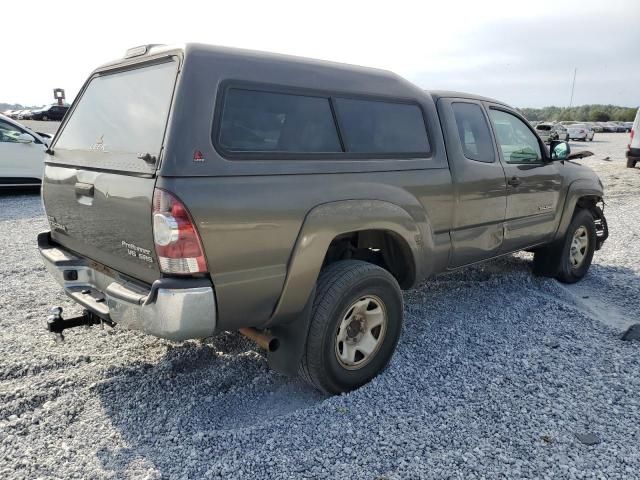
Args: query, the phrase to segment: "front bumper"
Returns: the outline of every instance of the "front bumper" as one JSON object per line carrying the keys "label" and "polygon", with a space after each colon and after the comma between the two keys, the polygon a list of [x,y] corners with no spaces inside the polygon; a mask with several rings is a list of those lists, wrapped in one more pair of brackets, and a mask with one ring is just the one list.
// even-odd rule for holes
{"label": "front bumper", "polygon": [[52,242],[48,231],[38,235],[38,246],[47,269],[70,297],[85,308],[103,319],[116,323],[126,328],[139,330],[160,337],[177,341],[193,338],[203,338],[213,334],[216,327],[216,303],[214,291],[211,282],[207,279],[190,279],[162,278],[157,280],[150,286],[134,281],[75,254]]}

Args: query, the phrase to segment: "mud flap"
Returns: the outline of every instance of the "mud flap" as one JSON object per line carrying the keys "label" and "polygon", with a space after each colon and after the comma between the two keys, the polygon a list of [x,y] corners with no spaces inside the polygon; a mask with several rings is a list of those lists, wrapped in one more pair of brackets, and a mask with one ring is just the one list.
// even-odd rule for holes
{"label": "mud flap", "polygon": [[311,319],[312,308],[315,297],[315,286],[302,312],[291,322],[274,326],[269,329],[270,333],[279,340],[279,348],[274,352],[268,352],[267,357],[270,368],[278,372],[288,376],[297,376],[299,365],[306,346]]}

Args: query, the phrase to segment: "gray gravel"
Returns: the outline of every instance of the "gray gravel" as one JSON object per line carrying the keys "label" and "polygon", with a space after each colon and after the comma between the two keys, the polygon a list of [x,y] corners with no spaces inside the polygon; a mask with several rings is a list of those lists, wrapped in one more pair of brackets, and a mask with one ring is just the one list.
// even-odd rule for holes
{"label": "gray gravel", "polygon": [[[0,196],[0,324],[3,328],[0,355],[0,479],[29,478],[352,478],[356,479],[453,478],[640,478],[640,343],[620,340],[625,327],[640,320],[640,198],[640,169],[625,170],[621,153],[626,136],[595,135],[603,140],[587,146],[599,154],[590,161],[612,193],[606,212],[613,232],[585,281],[570,287],[530,275],[530,254],[520,254],[438,278],[406,294],[406,324],[398,350],[386,372],[354,393],[330,398],[319,394],[300,382],[269,371],[264,356],[242,337],[227,333],[206,341],[175,344],[133,332],[98,328],[69,330],[65,344],[55,344],[42,328],[49,305],[62,305],[70,315],[80,311],[61,294],[40,263],[34,241],[36,233],[46,226],[37,194]],[[581,441],[599,441],[589,447]]]}

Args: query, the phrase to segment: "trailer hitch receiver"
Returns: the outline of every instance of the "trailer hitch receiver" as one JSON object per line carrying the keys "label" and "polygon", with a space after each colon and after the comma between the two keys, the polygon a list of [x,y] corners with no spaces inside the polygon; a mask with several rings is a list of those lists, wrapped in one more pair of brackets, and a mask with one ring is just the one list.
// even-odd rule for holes
{"label": "trailer hitch receiver", "polygon": [[88,326],[100,324],[102,323],[102,319],[88,310],[84,310],[83,314],[77,317],[66,319],[62,318],[62,307],[55,307],[51,309],[50,314],[47,320],[47,330],[55,335],[56,341],[60,341],[64,340],[63,331],[67,329],[82,326]]}

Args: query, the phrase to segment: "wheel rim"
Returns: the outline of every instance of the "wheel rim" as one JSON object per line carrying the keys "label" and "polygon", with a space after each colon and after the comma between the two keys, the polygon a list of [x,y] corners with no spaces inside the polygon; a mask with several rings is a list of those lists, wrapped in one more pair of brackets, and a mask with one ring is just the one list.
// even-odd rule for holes
{"label": "wheel rim", "polygon": [[335,350],[336,359],[346,369],[353,370],[361,368],[372,360],[381,347],[387,328],[388,319],[384,303],[376,296],[369,295],[360,298],[348,307],[339,325],[336,333]]}
{"label": "wheel rim", "polygon": [[571,244],[569,258],[571,267],[575,269],[581,266],[587,254],[589,242],[587,229],[583,226],[579,226],[574,233]]}

